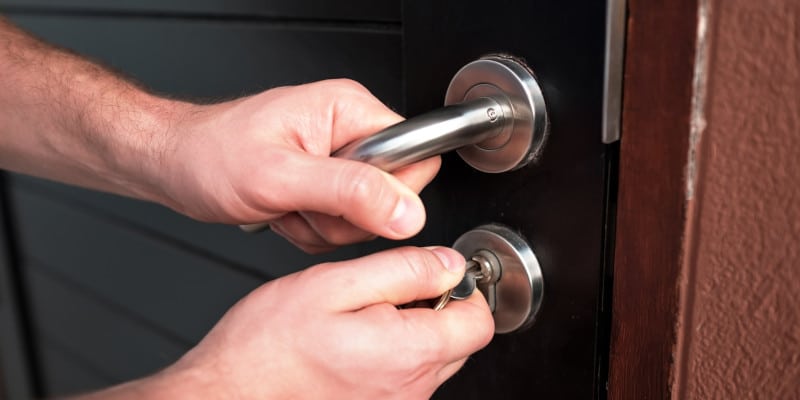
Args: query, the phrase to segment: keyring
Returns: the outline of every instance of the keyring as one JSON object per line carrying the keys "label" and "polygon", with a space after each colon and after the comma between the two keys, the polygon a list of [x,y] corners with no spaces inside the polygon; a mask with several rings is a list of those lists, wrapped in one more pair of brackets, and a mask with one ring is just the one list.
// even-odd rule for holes
{"label": "keyring", "polygon": [[436,311],[442,310],[449,302],[451,298],[451,295],[453,291],[453,289],[449,289],[440,296],[438,300],[433,307],[433,310]]}

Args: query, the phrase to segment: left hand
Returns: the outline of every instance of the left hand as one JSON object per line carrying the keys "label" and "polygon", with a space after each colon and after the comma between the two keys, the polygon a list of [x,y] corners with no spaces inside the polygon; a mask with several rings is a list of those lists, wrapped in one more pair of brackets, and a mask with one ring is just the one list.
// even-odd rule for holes
{"label": "left hand", "polygon": [[343,262],[321,264],[270,282],[255,290],[231,308],[202,341],[176,363],[158,374],[117,391],[136,394],[138,398],[337,399],[429,399],[438,386],[459,370],[470,355],[487,345],[493,336],[494,324],[488,305],[478,290],[470,298],[450,303],[440,311],[424,308],[397,309],[398,305],[436,297],[459,282],[464,273],[464,258],[452,249],[402,247]]}

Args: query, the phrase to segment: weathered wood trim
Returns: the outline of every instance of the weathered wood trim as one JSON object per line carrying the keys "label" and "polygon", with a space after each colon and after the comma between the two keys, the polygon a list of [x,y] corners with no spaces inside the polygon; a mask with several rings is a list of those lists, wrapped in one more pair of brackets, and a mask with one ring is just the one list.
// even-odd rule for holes
{"label": "weathered wood trim", "polygon": [[689,154],[698,4],[698,0],[655,1],[629,0],[620,161],[609,377],[609,399],[667,399],[671,396],[679,305],[679,290],[682,249],[687,218],[686,168]]}

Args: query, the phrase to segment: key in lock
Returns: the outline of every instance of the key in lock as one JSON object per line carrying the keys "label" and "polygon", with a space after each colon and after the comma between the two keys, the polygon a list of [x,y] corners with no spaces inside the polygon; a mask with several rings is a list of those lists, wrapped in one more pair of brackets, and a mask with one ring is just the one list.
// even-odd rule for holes
{"label": "key in lock", "polygon": [[441,296],[434,309],[443,309],[450,300],[460,300],[468,298],[476,288],[482,292],[494,316],[496,333],[506,333],[523,329],[531,325],[542,304],[544,285],[540,266],[530,246],[522,236],[507,227],[497,224],[487,224],[463,234],[452,247],[462,253],[467,260],[465,276],[458,285]]}
{"label": "key in lock", "polygon": [[494,312],[496,304],[495,299],[495,284],[500,280],[501,272],[500,263],[496,256],[488,250],[481,249],[467,259],[465,274],[461,281],[452,291],[448,297],[452,300],[462,300],[467,298],[472,295],[476,287],[480,286],[489,305],[491,311]]}

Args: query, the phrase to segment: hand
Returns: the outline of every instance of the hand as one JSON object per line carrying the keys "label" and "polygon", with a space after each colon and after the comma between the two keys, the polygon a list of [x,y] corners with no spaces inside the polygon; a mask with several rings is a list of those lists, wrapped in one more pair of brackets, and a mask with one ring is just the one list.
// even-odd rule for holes
{"label": "hand", "polygon": [[393,239],[407,238],[417,233],[424,225],[425,211],[417,193],[432,180],[439,168],[440,158],[436,157],[388,174],[366,164],[328,157],[331,152],[358,138],[372,134],[402,119],[369,93],[363,86],[349,80],[330,80],[299,86],[273,89],[254,96],[216,105],[191,107],[173,126],[171,143],[163,157],[167,165],[165,186],[171,207],[200,220],[230,223],[269,222],[273,230],[304,250],[314,253],[329,250],[336,246],[366,240],[378,235]]}
{"label": "hand", "polygon": [[333,399],[428,399],[435,389],[459,369],[469,355],[485,346],[492,338],[494,328],[492,316],[482,295],[477,291],[467,300],[451,302],[441,311],[424,308],[396,309],[397,305],[436,297],[447,289],[456,285],[464,273],[464,259],[455,251],[445,248],[426,249],[407,247],[383,252],[350,261],[322,264],[266,284],[250,294],[234,306],[199,344],[174,365],[148,381],[155,392],[166,390],[189,398],[196,392],[207,398],[278,399],[284,398]]}
{"label": "hand", "polygon": [[417,194],[434,176],[441,160],[437,157],[388,174],[366,164],[330,158],[331,151],[401,120],[359,84],[346,80],[333,80],[298,86],[273,89],[257,95],[214,105],[197,105],[156,97],[97,65],[38,41],[0,19],[0,122],[0,168],[161,203],[199,220],[237,224],[270,222],[272,229],[307,251],[318,252],[378,235],[393,239],[412,237],[424,225],[425,210]]}

